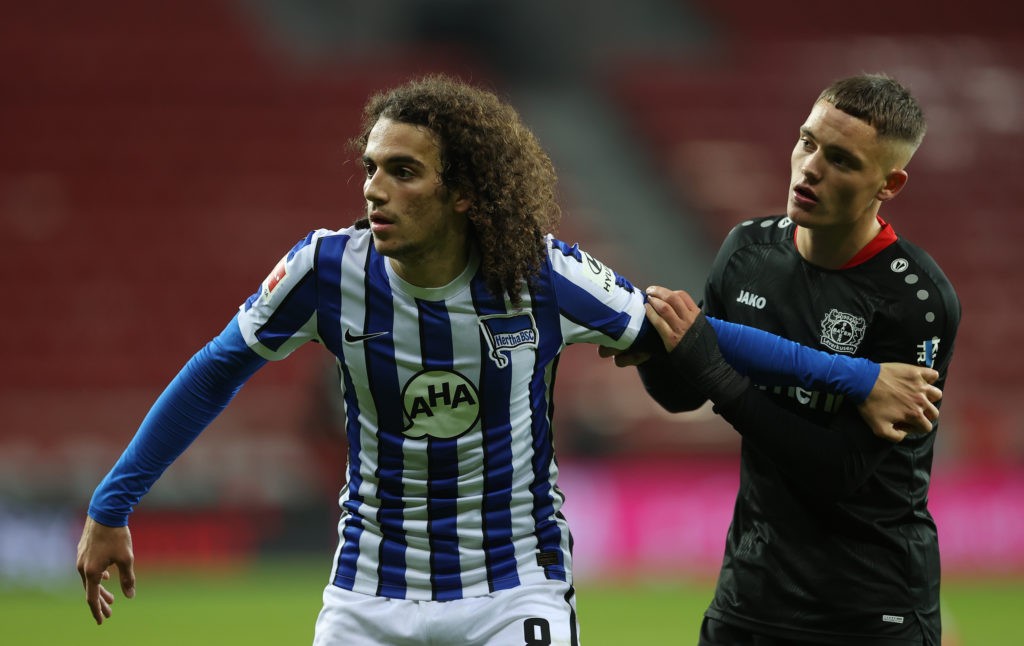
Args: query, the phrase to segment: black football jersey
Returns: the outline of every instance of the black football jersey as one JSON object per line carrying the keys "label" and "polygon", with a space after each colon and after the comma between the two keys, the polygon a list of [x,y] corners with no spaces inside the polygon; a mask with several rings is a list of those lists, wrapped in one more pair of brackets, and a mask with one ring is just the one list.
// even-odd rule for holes
{"label": "black football jersey", "polygon": [[[844,481],[852,484],[839,491],[769,457],[747,438],[743,440],[740,484],[717,588],[708,616],[765,634],[822,644],[938,644],[941,630],[939,602],[940,566],[936,527],[927,507],[935,432],[893,444],[874,437],[857,412],[856,403],[834,394],[789,387],[765,387],[774,400],[806,420],[839,433],[858,434],[850,446]],[[766,330],[821,350],[887,362],[900,362],[931,366],[941,373],[937,386],[943,388],[961,314],[956,291],[932,258],[885,226],[876,241],[841,270],[827,270],[808,263],[796,252],[795,227],[787,217],[779,216],[748,221],[734,228],[721,248],[707,282],[703,306],[708,315]]]}

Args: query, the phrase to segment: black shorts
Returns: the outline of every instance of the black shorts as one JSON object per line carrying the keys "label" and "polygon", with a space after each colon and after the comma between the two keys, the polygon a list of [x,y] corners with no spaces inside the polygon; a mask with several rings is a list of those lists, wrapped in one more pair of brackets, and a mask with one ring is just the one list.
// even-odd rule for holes
{"label": "black shorts", "polygon": [[[753,632],[747,629],[728,624],[712,618],[705,617],[702,623],[698,645],[703,646],[810,646],[821,642],[797,640],[764,635]],[[887,639],[886,643],[895,643],[906,644],[906,640],[898,640],[894,642]],[[924,640],[922,644],[930,644],[931,642]]]}
{"label": "black shorts", "polygon": [[746,629],[737,627],[711,618],[704,617],[700,631],[699,646],[808,646],[809,642],[800,641],[757,634]]}

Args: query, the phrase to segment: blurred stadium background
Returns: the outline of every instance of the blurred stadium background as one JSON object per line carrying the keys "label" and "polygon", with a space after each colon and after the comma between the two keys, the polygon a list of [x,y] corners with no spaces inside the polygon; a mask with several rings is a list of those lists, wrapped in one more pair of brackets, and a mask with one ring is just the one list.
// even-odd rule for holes
{"label": "blurred stadium background", "polygon": [[[838,76],[885,70],[910,84],[924,104],[931,125],[905,193],[885,214],[897,230],[930,251],[958,287],[965,313],[945,399],[931,503],[940,528],[950,621],[961,644],[1017,643],[1013,631],[971,635],[967,608],[1024,604],[1024,435],[1022,347],[1016,337],[1021,311],[1024,182],[1024,23],[1018,6],[986,0],[963,6],[944,1],[864,6],[735,0],[573,0],[393,0],[373,4],[340,0],[216,0],[211,2],[0,0],[0,274],[5,275],[0,392],[0,617],[19,615],[13,596],[43,605],[78,584],[73,555],[89,495],[129,439],[154,398],[192,353],[218,332],[286,249],[311,228],[345,226],[361,212],[360,171],[346,145],[367,95],[423,72],[448,72],[493,88],[516,105],[549,149],[560,171],[565,220],[561,231],[638,284],[658,283],[699,293],[712,255],[729,227],[747,217],[782,212],[792,143],[818,89]],[[699,581],[698,615],[717,569],[736,484],[737,435],[708,413],[666,416],[646,399],[633,373],[602,363],[592,349],[570,349],[562,362],[557,404],[559,454],[577,548],[581,593],[648,582]],[[240,574],[292,558],[326,564],[335,541],[336,495],[345,466],[330,364],[323,352],[306,347],[288,361],[264,369],[153,490],[132,519],[140,571],[194,567]],[[53,620],[90,627],[86,609],[77,605]],[[690,630],[667,629],[663,643],[693,643]],[[603,643],[601,630],[589,629],[590,644]],[[318,607],[318,587],[308,597],[311,613]]]}

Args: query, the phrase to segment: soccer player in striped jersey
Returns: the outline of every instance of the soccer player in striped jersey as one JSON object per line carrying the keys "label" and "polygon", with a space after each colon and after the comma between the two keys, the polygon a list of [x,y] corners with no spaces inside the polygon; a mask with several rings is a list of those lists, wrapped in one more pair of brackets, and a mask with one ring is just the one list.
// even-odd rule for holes
{"label": "soccer player in striped jersey", "polygon": [[[316,341],[337,357],[349,448],[347,481],[340,496],[339,542],[314,635],[314,644],[579,644],[572,573],[572,539],[564,516],[552,435],[552,396],[559,353],[570,343],[591,343],[623,350],[658,352],[662,343],[645,316],[646,295],[588,253],[551,236],[560,218],[552,162],[512,108],[489,92],[443,77],[424,77],[371,98],[364,111],[364,130],[356,141],[365,171],[366,217],[344,230],[317,230],[300,239],[217,337],[195,355],[162,394],[119,460],[94,493],[79,548],[78,566],[95,621],[109,617],[113,595],[101,585],[111,564],[118,564],[124,595],[134,596],[133,556],[127,523],[130,512],[159,476],[228,403],[248,378],[268,361],[281,360],[305,342]],[[834,357],[737,326],[735,343],[722,341],[748,357],[735,359],[753,373],[782,371],[808,385],[832,384],[861,399],[878,396],[879,364]]]}

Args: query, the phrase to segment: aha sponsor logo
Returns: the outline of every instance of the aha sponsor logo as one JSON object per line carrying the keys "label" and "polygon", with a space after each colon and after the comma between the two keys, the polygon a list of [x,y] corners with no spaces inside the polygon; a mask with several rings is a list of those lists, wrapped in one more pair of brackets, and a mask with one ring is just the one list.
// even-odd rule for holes
{"label": "aha sponsor logo", "polygon": [[748,292],[745,290],[740,290],[740,293],[736,300],[736,302],[750,306],[760,310],[765,308],[766,304],[766,300],[764,297]]}
{"label": "aha sponsor logo", "polygon": [[424,370],[414,375],[406,384],[402,392],[404,426],[402,431],[408,438],[418,439],[427,436],[444,439],[454,438],[465,434],[475,426],[480,416],[479,394],[474,384],[458,372],[447,370]]}

